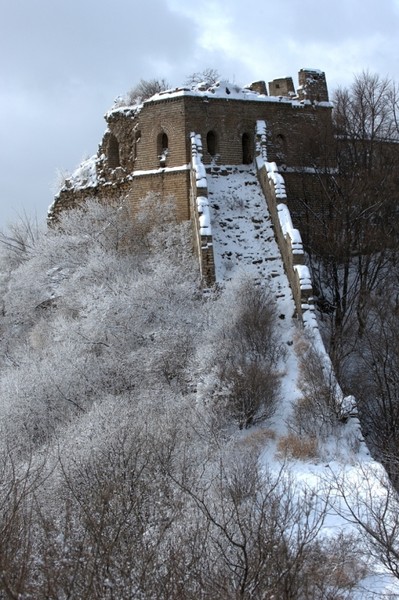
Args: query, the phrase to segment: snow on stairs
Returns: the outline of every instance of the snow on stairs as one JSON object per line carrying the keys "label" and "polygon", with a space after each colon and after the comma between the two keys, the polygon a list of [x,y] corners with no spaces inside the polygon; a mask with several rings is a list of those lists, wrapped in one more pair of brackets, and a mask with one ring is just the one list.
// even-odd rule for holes
{"label": "snow on stairs", "polygon": [[280,252],[275,239],[274,232],[266,202],[254,171],[250,166],[213,166],[208,171],[208,192],[213,240],[216,278],[218,282],[235,277],[241,273],[245,273],[260,281],[266,281],[276,298],[288,303],[287,310],[295,310],[291,292],[285,272]]}

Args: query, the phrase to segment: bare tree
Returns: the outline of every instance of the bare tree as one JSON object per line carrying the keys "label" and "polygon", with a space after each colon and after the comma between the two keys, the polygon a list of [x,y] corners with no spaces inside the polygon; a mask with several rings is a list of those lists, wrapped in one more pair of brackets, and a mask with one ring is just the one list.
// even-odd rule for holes
{"label": "bare tree", "polygon": [[381,298],[375,299],[369,321],[368,326],[357,354],[357,368],[351,380],[354,391],[358,399],[358,404],[365,434],[370,448],[376,456],[384,465],[395,487],[399,489],[399,327],[396,307],[389,298],[389,293],[387,298]]}
{"label": "bare tree", "polygon": [[[172,474],[172,478],[183,493],[199,512],[207,532],[205,553],[213,557],[213,561],[204,579],[205,598],[255,598],[276,597],[287,600],[315,597],[325,597],[328,589],[329,599],[349,598],[352,590],[366,570],[359,562],[356,569],[351,570],[355,564],[355,546],[350,536],[342,536],[340,540],[326,541],[320,534],[327,511],[328,501],[328,490],[320,494],[315,491],[299,489],[283,468],[278,474],[259,473],[256,453],[244,453],[241,448],[237,453],[232,452],[229,457],[220,455],[214,469],[204,469],[203,476],[193,472],[193,479],[178,479]],[[320,565],[334,563],[337,568],[333,570],[324,569]]]}
{"label": "bare tree", "polygon": [[0,269],[3,270],[13,269],[27,259],[31,255],[33,250],[41,237],[42,231],[36,219],[31,219],[24,213],[15,223],[11,224],[5,232],[0,232]]}
{"label": "bare tree", "polygon": [[185,83],[192,87],[199,86],[203,85],[207,89],[212,86],[216,84],[221,78],[219,72],[215,69],[209,67],[200,72],[195,72],[188,76]]}
{"label": "bare tree", "polygon": [[169,83],[165,79],[153,79],[147,80],[141,79],[139,83],[130,90],[122,100],[122,104],[130,106],[133,105],[140,104],[146,100],[159,93],[166,90],[170,87]]}
{"label": "bare tree", "polygon": [[45,460],[34,456],[32,452],[27,456],[25,461],[21,462],[14,448],[4,444],[0,451],[0,597],[15,600],[24,596],[29,596],[33,590],[33,574],[36,566],[35,545],[35,495],[43,484],[46,478]]}
{"label": "bare tree", "polygon": [[[369,302],[372,293],[384,288],[396,267],[399,233],[397,209],[393,199],[397,194],[397,167],[399,160],[398,132],[396,115],[397,91],[393,83],[376,75],[365,73],[357,77],[349,89],[340,89],[335,92],[333,117],[335,137],[329,140],[328,156],[327,163],[323,163],[324,158],[308,156],[319,180],[318,206],[304,205],[303,231],[313,272],[317,299],[327,332],[331,355],[338,373],[344,372],[346,359],[350,356],[366,328]],[[333,176],[330,171],[335,162],[337,172]]]}
{"label": "bare tree", "polygon": [[333,508],[360,531],[366,552],[387,569],[395,578],[399,580],[399,499],[387,476],[380,466],[374,465],[360,469],[356,481],[352,478],[347,479],[344,473],[339,474],[332,472],[329,481],[334,499]]}

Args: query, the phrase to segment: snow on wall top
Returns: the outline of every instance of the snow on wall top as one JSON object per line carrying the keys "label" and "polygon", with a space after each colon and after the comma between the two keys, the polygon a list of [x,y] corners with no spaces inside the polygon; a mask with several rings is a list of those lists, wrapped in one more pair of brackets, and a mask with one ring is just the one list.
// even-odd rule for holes
{"label": "snow on wall top", "polygon": [[316,74],[318,75],[322,75],[323,73],[324,72],[318,69],[305,67],[306,68],[300,69],[303,71]]}
{"label": "snow on wall top", "polygon": [[291,241],[292,250],[293,254],[303,254],[303,249],[301,236],[299,230],[293,227],[293,225],[291,217],[290,212],[286,204],[281,203],[277,205],[277,208],[279,220],[284,237],[288,235]]}
{"label": "snow on wall top", "polygon": [[104,117],[107,122],[112,120],[115,117],[119,115],[126,117],[133,118],[139,114],[144,104],[140,103],[135,105],[121,105],[123,106],[117,105],[115,106],[105,113]]}
{"label": "snow on wall top", "polygon": [[94,187],[98,184],[98,181],[96,168],[97,162],[103,158],[93,154],[93,156],[85,160],[69,175],[60,189],[56,197],[57,197],[61,191],[71,189],[82,189]]}
{"label": "snow on wall top", "polygon": [[199,232],[201,236],[211,236],[212,232],[208,198],[201,194],[207,193],[208,186],[205,166],[202,162],[202,142],[201,135],[191,131],[190,137],[191,141],[192,168],[195,174],[197,192],[200,187],[202,193],[196,198],[199,223]]}
{"label": "snow on wall top", "polygon": [[204,164],[202,162],[202,145],[201,135],[190,132],[191,142],[192,166],[196,175],[196,184],[197,188],[207,188],[207,184],[206,171]]}
{"label": "snow on wall top", "polygon": [[[252,83],[243,87],[227,80],[222,80],[212,84],[202,82],[192,86],[180,86],[166,90],[161,91],[149,98],[136,104],[126,104],[127,99],[120,96],[115,100],[114,105],[105,115],[105,119],[108,121],[119,115],[134,118],[141,110],[144,104],[177,97],[188,96],[207,98],[217,98],[235,100],[245,100],[265,102],[275,102],[290,104],[296,107],[303,107],[310,104],[316,104],[322,107],[333,107],[333,103],[326,101],[311,101],[295,95],[295,92],[291,93],[287,96],[281,95],[272,95],[268,96],[266,87],[265,86],[266,93],[261,93],[252,88]],[[324,75],[323,71],[312,68],[300,69],[311,76],[318,77]],[[303,86],[299,86],[298,90],[303,89]]]}
{"label": "snow on wall top", "polygon": [[[194,88],[186,87],[180,87],[160,92],[145,101],[145,104],[170,98],[186,96],[193,96],[211,98],[217,98],[233,100],[246,100],[264,102],[272,102],[287,103],[297,107],[302,107],[312,102],[305,100],[299,100],[295,98],[282,96],[268,96],[227,81],[221,81],[207,88],[200,84]],[[334,105],[330,102],[317,102],[318,106],[329,107]],[[314,74],[317,71],[313,70]]]}

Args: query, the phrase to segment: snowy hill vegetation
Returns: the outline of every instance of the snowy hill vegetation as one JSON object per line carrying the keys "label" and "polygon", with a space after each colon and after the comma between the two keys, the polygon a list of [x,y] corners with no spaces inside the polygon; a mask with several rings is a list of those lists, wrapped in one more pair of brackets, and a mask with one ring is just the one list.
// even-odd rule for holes
{"label": "snowy hill vegetation", "polygon": [[[366,598],[366,591],[382,588],[374,573],[386,548],[391,572],[397,568],[396,541],[389,548],[371,536],[377,563],[370,561],[368,537],[347,522],[357,520],[343,506],[335,507],[331,496],[347,498],[343,461],[351,463],[352,491],[358,482],[359,438],[351,427],[335,421],[334,430],[323,430],[324,412],[313,414],[313,434],[307,435],[308,417],[295,417],[296,396],[309,403],[311,379],[302,371],[303,384],[296,388],[292,344],[279,329],[275,301],[265,289],[244,276],[203,296],[191,250],[189,224],[175,224],[172,200],[163,201],[153,195],[144,200],[142,213],[134,218],[125,206],[104,206],[91,201],[83,208],[65,213],[57,227],[35,234],[16,228],[2,243],[1,396],[0,583],[2,598],[75,597],[100,598]],[[369,498],[360,494],[357,504],[348,499],[353,514],[362,520]],[[294,343],[304,357],[310,343],[297,329]],[[374,474],[363,451],[362,472],[368,483],[376,480]],[[158,211],[157,228],[148,215]],[[341,458],[331,440],[340,440]],[[381,522],[375,505],[375,526]]]}
{"label": "snowy hill vegetation", "polygon": [[[397,246],[397,209],[394,203],[396,145],[378,145],[375,139],[396,134],[386,128],[396,102],[386,82],[363,75],[351,91],[339,90],[335,114],[343,179],[333,178],[321,199],[323,209],[305,232],[309,262],[315,279],[319,322],[332,361],[325,353],[319,330],[304,330],[295,315],[295,308],[267,210],[251,167],[222,166],[222,178],[214,168],[209,171],[209,208],[218,284],[211,290],[202,290],[189,223],[176,223],[174,199],[148,194],[138,214],[132,214],[126,202],[100,204],[91,199],[83,207],[63,212],[58,223],[45,231],[22,222],[0,237],[0,598],[47,598],[257,600],[356,600],[399,597],[398,401]],[[156,81],[131,93],[135,103],[151,92]],[[355,391],[362,428],[349,395]],[[366,129],[355,120],[363,105]],[[190,85],[199,85],[204,74],[194,74]],[[371,123],[368,115],[381,115]]]}

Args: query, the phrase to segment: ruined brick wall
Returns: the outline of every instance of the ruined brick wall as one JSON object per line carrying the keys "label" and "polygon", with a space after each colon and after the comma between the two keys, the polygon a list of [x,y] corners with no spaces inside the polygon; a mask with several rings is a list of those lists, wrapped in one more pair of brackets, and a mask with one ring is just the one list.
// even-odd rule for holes
{"label": "ruined brick wall", "polygon": [[285,78],[279,78],[269,82],[269,92],[271,96],[295,96],[295,90],[292,78],[290,76]]}
{"label": "ruined brick wall", "polygon": [[298,74],[299,85],[297,90],[298,96],[301,100],[306,100],[320,102],[324,102],[328,101],[328,92],[325,73],[318,70],[310,69],[301,69]]}
{"label": "ruined brick wall", "polygon": [[[291,172],[318,162],[334,168],[332,157],[320,157],[321,148],[332,138],[331,106],[308,102],[302,103],[264,96],[262,100],[226,98],[182,93],[177,95],[161,97],[145,102],[141,108],[123,107],[109,111],[106,116],[108,128],[99,147],[96,164],[97,180],[92,186],[82,189],[72,184],[61,192],[53,210],[53,216],[91,197],[95,197],[102,201],[113,201],[128,195],[134,205],[151,190],[164,195],[175,194],[177,201],[179,219],[191,219],[190,200],[190,134],[194,131],[202,137],[204,164],[233,164],[252,163],[255,156],[254,130],[258,119],[268,123],[267,149],[268,160],[276,162],[284,174],[293,204],[291,208],[295,217],[303,218],[303,199],[312,196],[312,202],[316,202],[317,193],[309,190],[309,185],[304,186],[303,177]],[[324,74],[303,69],[303,82],[319,94],[327,94]],[[284,92],[289,95],[293,86],[291,78],[273,81],[284,83]]]}
{"label": "ruined brick wall", "polygon": [[138,208],[142,199],[150,192],[160,193],[164,197],[172,194],[176,200],[177,220],[182,221],[191,219],[189,198],[190,180],[190,174],[189,169],[176,172],[166,172],[160,175],[149,174],[130,178],[113,184],[109,183],[90,188],[61,191],[58,200],[55,204],[50,216],[51,220],[55,220],[62,211],[82,205],[86,200],[94,198],[102,202],[117,203],[122,199],[128,198],[134,210]]}

